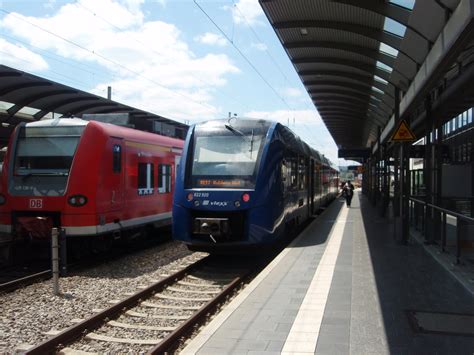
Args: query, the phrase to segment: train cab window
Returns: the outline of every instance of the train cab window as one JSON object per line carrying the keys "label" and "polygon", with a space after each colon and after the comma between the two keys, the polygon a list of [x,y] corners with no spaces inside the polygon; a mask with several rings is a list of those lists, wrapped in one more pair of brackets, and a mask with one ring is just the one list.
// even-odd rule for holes
{"label": "train cab window", "polygon": [[171,165],[167,164],[160,164],[158,168],[158,192],[161,193],[167,193],[171,192]]}
{"label": "train cab window", "polygon": [[121,172],[121,168],[122,162],[121,155],[122,150],[120,145],[114,145],[113,148],[113,172],[115,173],[119,173]]}
{"label": "train cab window", "polygon": [[153,194],[154,182],[154,171],[153,173],[154,168],[153,164],[149,163],[138,163],[138,195],[142,196],[143,195],[149,195]]}

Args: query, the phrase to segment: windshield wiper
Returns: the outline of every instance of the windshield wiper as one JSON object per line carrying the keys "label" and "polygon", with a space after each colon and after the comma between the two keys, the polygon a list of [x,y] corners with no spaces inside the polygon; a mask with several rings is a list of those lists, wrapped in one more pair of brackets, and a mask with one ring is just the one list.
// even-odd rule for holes
{"label": "windshield wiper", "polygon": [[32,176],[67,176],[70,174],[66,172],[48,172],[50,173],[44,172],[32,172],[28,173],[19,175],[23,178],[21,179],[25,179]]}
{"label": "windshield wiper", "polygon": [[233,133],[237,135],[239,135],[245,138],[245,134],[239,130],[235,128],[229,124],[225,124],[225,127]]}

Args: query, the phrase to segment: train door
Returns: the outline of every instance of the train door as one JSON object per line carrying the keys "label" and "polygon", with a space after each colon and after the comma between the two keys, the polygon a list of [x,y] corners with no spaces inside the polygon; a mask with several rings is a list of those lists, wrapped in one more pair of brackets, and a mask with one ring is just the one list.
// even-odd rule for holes
{"label": "train door", "polygon": [[112,154],[112,173],[108,182],[108,187],[111,192],[111,196],[109,204],[110,210],[119,210],[123,207],[124,191],[124,176],[125,166],[124,162],[125,158],[125,146],[123,143],[123,139],[114,137],[111,138]]}
{"label": "train door", "polygon": [[309,187],[310,185],[309,192],[309,199],[310,199],[309,203],[310,209],[310,213],[308,214],[313,215],[314,213],[314,160],[312,159],[310,159],[309,170]]}

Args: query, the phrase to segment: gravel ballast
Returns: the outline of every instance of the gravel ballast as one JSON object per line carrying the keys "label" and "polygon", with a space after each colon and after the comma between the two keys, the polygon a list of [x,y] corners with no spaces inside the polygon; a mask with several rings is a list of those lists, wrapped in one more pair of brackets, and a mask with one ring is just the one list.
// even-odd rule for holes
{"label": "gravel ballast", "polygon": [[128,293],[136,293],[140,287],[147,286],[161,279],[166,275],[206,256],[206,253],[192,253],[182,244],[175,242],[170,242],[84,271],[71,276],[60,279],[61,296],[54,296],[52,292],[52,280],[34,284],[11,293],[0,295],[0,353],[14,353],[19,347],[24,348],[24,344],[33,345],[38,344],[50,336],[44,333],[53,330],[62,330],[72,325],[73,320],[87,318],[93,315],[95,310],[110,307],[110,301],[126,299]]}

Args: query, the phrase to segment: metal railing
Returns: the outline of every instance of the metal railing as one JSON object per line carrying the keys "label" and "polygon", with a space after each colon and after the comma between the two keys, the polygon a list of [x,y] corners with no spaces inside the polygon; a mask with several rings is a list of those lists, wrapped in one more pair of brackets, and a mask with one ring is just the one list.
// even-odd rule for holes
{"label": "metal railing", "polygon": [[[441,221],[441,248],[442,252],[446,252],[447,230],[447,217],[448,215],[456,218],[456,264],[460,264],[461,250],[461,230],[459,221],[463,221],[467,222],[466,228],[469,228],[470,225],[474,225],[474,218],[462,214],[445,208],[434,205],[425,201],[410,197],[409,196],[410,206],[410,220],[415,224],[415,228],[417,228],[420,217],[420,206],[421,208],[421,226],[422,234],[425,235],[428,210],[431,209],[440,212],[441,216],[440,223]],[[433,220],[437,217],[435,216]]]}

